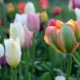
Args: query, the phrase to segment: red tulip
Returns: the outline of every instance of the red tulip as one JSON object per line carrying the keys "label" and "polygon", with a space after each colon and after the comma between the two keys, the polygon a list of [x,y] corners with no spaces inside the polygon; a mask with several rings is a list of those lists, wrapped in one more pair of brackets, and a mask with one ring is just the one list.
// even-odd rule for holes
{"label": "red tulip", "polygon": [[55,15],[60,14],[62,9],[59,7],[55,7],[53,10],[53,14]]}
{"label": "red tulip", "polygon": [[24,13],[24,10],[26,3],[19,3],[18,7],[19,11],[21,14]]}
{"label": "red tulip", "polygon": [[40,0],[40,8],[43,9],[47,9],[49,5],[48,0]]}
{"label": "red tulip", "polygon": [[2,20],[0,20],[0,26],[2,26]]}

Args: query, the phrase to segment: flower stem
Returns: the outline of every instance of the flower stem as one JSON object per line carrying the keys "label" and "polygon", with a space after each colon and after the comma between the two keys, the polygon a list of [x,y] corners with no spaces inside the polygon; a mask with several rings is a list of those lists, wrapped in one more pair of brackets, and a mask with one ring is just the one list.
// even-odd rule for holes
{"label": "flower stem", "polygon": [[17,72],[16,68],[13,69],[14,71],[13,79],[16,80],[17,80]]}
{"label": "flower stem", "polygon": [[66,80],[69,80],[70,75],[72,66],[72,56],[70,55],[67,56],[68,62],[68,63],[66,75]]}

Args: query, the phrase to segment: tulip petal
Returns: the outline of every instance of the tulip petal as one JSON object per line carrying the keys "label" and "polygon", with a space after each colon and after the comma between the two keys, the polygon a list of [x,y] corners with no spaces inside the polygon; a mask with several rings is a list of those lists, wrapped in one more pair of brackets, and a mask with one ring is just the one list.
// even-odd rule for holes
{"label": "tulip petal", "polygon": [[59,20],[56,20],[56,23],[55,21],[57,28],[60,28],[60,30],[63,25],[63,22]]}
{"label": "tulip petal", "polygon": [[57,38],[56,31],[57,31],[56,27],[50,26],[52,27],[48,27],[47,26],[46,31],[44,38],[45,42],[48,44],[57,51],[61,53],[62,53],[60,50],[60,49],[57,43]]}
{"label": "tulip petal", "polygon": [[80,26],[79,26],[76,33],[76,39],[79,43],[80,41]]}
{"label": "tulip petal", "polygon": [[69,27],[69,25],[65,24],[64,25],[60,32],[60,37],[62,45],[66,51],[66,53],[71,53],[73,51],[74,45],[74,33],[72,29],[72,28]]}

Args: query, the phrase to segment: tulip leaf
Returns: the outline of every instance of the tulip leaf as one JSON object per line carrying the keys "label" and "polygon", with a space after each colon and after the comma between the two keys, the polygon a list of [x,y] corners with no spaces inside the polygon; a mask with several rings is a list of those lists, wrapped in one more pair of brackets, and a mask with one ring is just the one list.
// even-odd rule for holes
{"label": "tulip leaf", "polygon": [[41,77],[40,80],[52,80],[51,77],[51,76],[49,72],[45,72]]}
{"label": "tulip leaf", "polygon": [[80,41],[80,26],[79,26],[76,33],[76,39],[79,43]]}
{"label": "tulip leaf", "polygon": [[66,51],[66,53],[71,53],[73,51],[74,45],[74,33],[71,27],[68,26],[70,25],[64,24],[60,32],[60,36],[62,45]]}

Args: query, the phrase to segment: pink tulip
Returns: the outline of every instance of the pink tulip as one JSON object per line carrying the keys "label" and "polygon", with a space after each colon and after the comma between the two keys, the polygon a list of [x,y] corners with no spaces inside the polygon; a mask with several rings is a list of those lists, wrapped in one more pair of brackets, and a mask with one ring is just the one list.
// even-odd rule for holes
{"label": "pink tulip", "polygon": [[75,0],[76,7],[79,7],[80,9],[80,0]]}
{"label": "pink tulip", "polygon": [[27,27],[25,26],[24,25],[24,29],[25,41],[22,47],[22,48],[26,48],[30,47],[30,46],[32,43],[33,32],[29,31]]}
{"label": "pink tulip", "polygon": [[27,17],[27,26],[30,31],[36,32],[40,30],[40,14],[38,13],[29,13]]}

